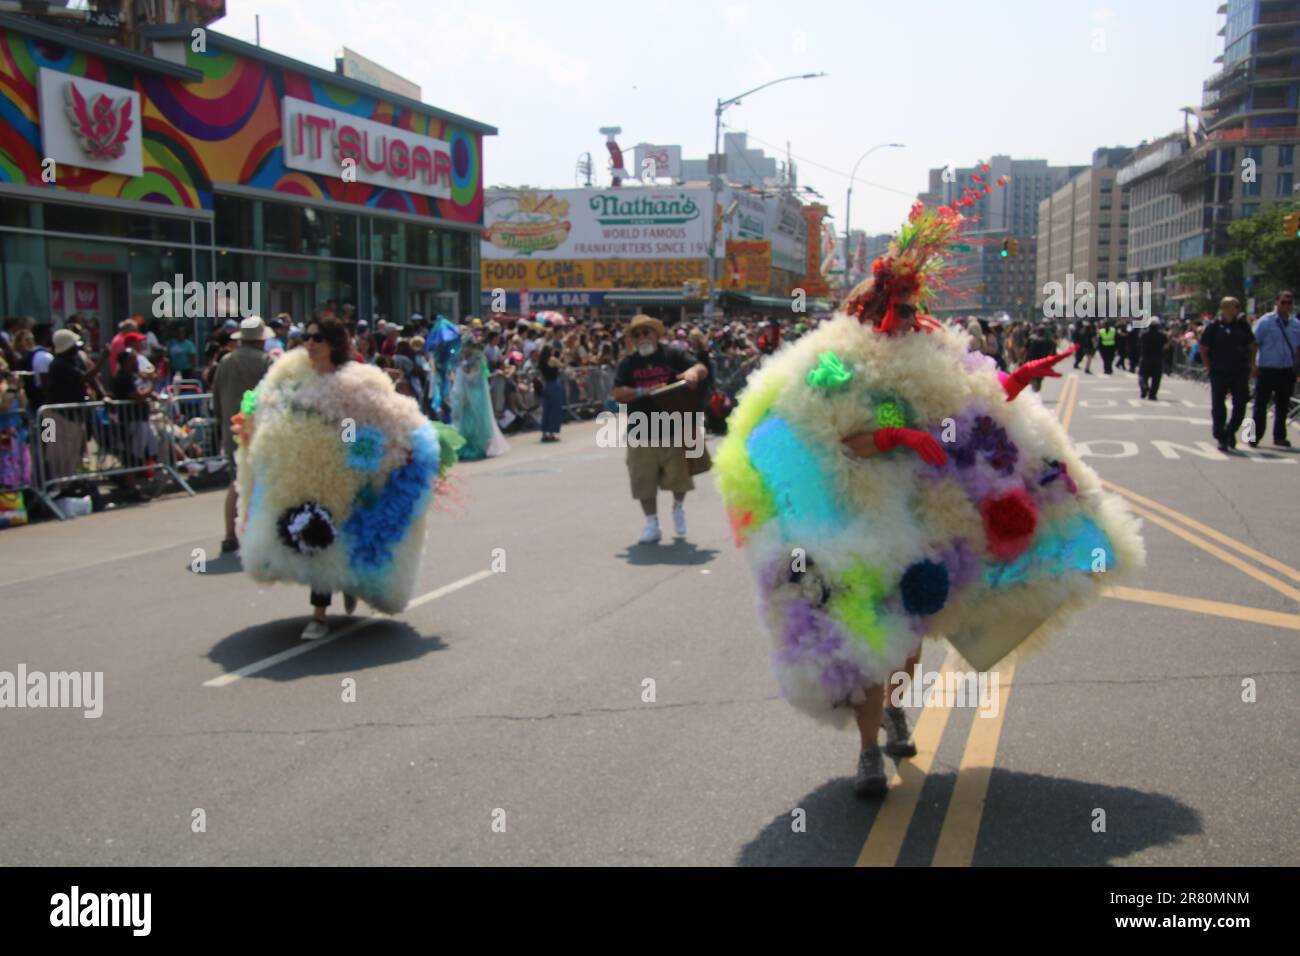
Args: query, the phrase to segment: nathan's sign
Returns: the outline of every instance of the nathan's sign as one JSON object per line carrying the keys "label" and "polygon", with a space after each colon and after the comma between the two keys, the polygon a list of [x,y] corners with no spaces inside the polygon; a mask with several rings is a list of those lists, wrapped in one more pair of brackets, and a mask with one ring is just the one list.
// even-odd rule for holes
{"label": "nathan's sign", "polygon": [[481,260],[482,287],[485,291],[497,288],[510,290],[521,289],[582,289],[601,290],[624,289],[672,289],[679,292],[682,282],[705,280],[707,273],[707,259],[635,260],[623,259],[603,260],[525,260],[521,261]]}
{"label": "nathan's sign", "polygon": [[143,174],[141,98],[139,92],[42,67],[38,71],[41,141],[44,155],[57,163],[137,177]]}
{"label": "nathan's sign", "polygon": [[348,180],[352,171],[357,181],[446,199],[451,195],[452,164],[449,144],[442,141],[287,96],[282,98],[282,125],[285,167]]}
{"label": "nathan's sign", "polygon": [[683,192],[673,197],[636,195],[634,190],[622,190],[593,196],[588,201],[596,221],[602,225],[673,225],[687,223],[700,217],[700,210],[692,198]]}
{"label": "nathan's sign", "polygon": [[572,189],[548,191],[521,189],[487,190],[481,250],[482,260],[520,261],[525,259],[578,260],[622,259],[635,260],[680,260],[706,257],[711,204],[709,189],[689,187],[671,189],[630,187],[615,189]]}

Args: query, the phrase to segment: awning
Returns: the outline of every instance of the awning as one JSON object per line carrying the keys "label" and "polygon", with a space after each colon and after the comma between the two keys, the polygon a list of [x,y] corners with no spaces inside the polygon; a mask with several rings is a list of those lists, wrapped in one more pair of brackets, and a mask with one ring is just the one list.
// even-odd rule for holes
{"label": "awning", "polygon": [[723,305],[737,305],[765,311],[780,312],[792,312],[793,298],[769,296],[738,292],[728,290],[723,292],[720,297]]}
{"label": "awning", "polygon": [[605,293],[604,298],[605,304],[622,305],[633,305],[678,306],[695,302],[702,304],[704,300],[686,299],[680,291],[649,290],[645,292],[623,292]]}

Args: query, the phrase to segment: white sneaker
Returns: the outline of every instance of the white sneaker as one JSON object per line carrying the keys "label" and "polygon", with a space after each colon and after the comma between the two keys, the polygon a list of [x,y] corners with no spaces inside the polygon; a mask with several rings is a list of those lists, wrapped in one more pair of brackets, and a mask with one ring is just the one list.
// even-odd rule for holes
{"label": "white sneaker", "polygon": [[304,630],[300,638],[304,641],[312,641],[321,639],[327,636],[329,632],[329,628],[327,622],[321,621],[313,617]]}
{"label": "white sneaker", "polygon": [[638,544],[647,544],[656,543],[661,540],[662,535],[657,517],[648,518],[644,529],[638,541]]}
{"label": "white sneaker", "polygon": [[675,535],[678,537],[685,537],[687,533],[686,517],[682,506],[674,505],[673,510],[673,518]]}

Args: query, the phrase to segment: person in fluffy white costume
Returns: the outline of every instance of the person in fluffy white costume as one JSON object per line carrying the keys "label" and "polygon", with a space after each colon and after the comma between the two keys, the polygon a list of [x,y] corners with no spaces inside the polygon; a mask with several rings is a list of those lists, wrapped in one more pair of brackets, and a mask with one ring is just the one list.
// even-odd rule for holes
{"label": "person in fluffy white costume", "polygon": [[255,390],[247,394],[234,424],[240,439],[238,455],[240,554],[244,569],[254,580],[296,582],[309,586],[314,613],[302,637],[308,641],[328,634],[326,611],[333,591],[343,591],[346,611],[351,614],[359,597],[381,612],[396,613],[408,604],[419,569],[427,510],[461,440],[449,427],[431,424],[411,398],[397,394],[392,379],[377,367],[351,361],[351,342],[342,322],[328,317],[308,324],[303,348],[293,349],[276,361]]}
{"label": "person in fluffy white costume", "polygon": [[882,795],[887,787],[877,735],[884,716],[888,753],[896,757],[916,754],[901,708],[882,708],[886,681],[915,665],[923,636],[946,637],[980,670],[988,669],[1044,622],[1058,617],[1145,560],[1137,523],[1073,450],[1062,428],[1026,384],[1047,374],[1069,352],[1028,364],[1010,375],[998,372],[991,358],[969,349],[970,337],[918,313],[916,305],[942,285],[940,252],[953,241],[963,221],[955,209],[926,210],[918,204],[894,245],[832,320],[770,357],[751,378],[728,422],[728,436],[715,457],[718,480],[737,542],[744,547],[756,574],[773,669],[783,695],[796,709],[839,727],[855,717],[863,743],[855,788],[860,795]]}

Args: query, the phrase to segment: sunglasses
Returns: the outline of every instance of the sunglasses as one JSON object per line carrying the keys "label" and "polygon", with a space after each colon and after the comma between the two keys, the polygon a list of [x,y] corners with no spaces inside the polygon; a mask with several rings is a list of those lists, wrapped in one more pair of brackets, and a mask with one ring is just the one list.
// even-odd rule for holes
{"label": "sunglasses", "polygon": [[915,317],[917,310],[916,306],[909,304],[899,303],[893,305],[893,310],[896,316],[902,319],[909,319]]}
{"label": "sunglasses", "polygon": [[318,343],[322,343],[326,341],[326,336],[319,332],[314,333],[309,333],[304,336],[304,339]]}
{"label": "sunglasses", "polygon": [[648,336],[655,334],[653,330],[645,328],[641,328],[639,329],[633,330],[629,333],[629,337],[635,339]]}

